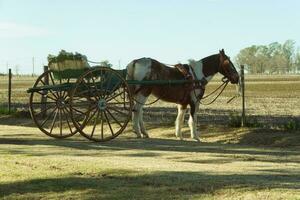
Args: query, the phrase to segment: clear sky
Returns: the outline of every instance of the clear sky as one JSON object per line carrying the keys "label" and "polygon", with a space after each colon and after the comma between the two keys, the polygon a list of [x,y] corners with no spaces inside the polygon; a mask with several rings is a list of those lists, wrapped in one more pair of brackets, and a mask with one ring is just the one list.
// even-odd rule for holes
{"label": "clear sky", "polygon": [[6,72],[6,64],[13,69],[18,65],[21,73],[32,73],[32,57],[35,57],[36,73],[41,73],[42,65],[47,63],[47,54],[57,54],[61,48],[70,51],[76,51],[86,55],[91,60],[99,61],[108,59],[117,69],[119,60],[123,69],[131,60],[142,57],[151,57],[166,63],[186,62],[190,57],[197,60],[209,55],[217,53],[219,49],[224,48],[226,53],[233,58],[240,50],[253,44],[267,44],[277,41],[281,43],[288,39],[293,39],[300,46],[300,1],[296,0],[0,0],[0,72]]}

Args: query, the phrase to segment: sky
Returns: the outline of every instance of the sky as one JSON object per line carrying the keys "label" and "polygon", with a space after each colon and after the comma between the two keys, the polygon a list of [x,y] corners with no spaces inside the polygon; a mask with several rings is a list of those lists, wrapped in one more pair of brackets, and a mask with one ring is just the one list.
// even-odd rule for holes
{"label": "sky", "polygon": [[42,66],[47,64],[47,54],[57,55],[61,49],[71,52],[78,52],[87,56],[89,60],[98,61],[109,60],[116,69],[125,67],[131,60],[143,57],[151,57],[164,63],[173,64],[179,62],[185,63],[189,59],[198,60],[212,54],[218,53],[219,49],[224,48],[227,55],[234,58],[241,49],[253,45],[265,45],[276,41],[282,43],[288,39],[296,40],[296,45],[300,45],[300,1],[296,0],[165,0],[0,0],[0,72],[7,73],[7,67],[14,69],[19,68],[19,73],[31,74],[33,70],[32,63],[34,57],[35,74],[42,73]]}

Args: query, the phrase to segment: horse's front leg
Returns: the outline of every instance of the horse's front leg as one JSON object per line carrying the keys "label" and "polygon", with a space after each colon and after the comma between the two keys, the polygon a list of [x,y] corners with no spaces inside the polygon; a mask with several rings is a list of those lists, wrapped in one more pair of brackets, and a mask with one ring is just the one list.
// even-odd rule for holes
{"label": "horse's front leg", "polygon": [[191,109],[190,110],[190,115],[188,123],[190,128],[191,134],[191,138],[196,140],[200,142],[200,137],[199,139],[200,135],[199,132],[197,130],[197,113],[199,109],[199,102],[192,102],[190,105]]}
{"label": "horse's front leg", "polygon": [[183,139],[181,130],[184,120],[184,116],[186,112],[186,106],[180,105],[178,105],[178,112],[177,117],[175,123],[175,133],[176,137],[179,137],[182,141]]}

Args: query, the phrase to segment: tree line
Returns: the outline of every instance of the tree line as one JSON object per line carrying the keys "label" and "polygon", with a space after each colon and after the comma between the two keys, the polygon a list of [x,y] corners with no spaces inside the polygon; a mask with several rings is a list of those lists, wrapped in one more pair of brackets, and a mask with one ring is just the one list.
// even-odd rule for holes
{"label": "tree line", "polygon": [[295,41],[291,40],[288,40],[283,43],[274,42],[268,45],[254,45],[245,48],[241,50],[236,57],[236,63],[239,65],[244,65],[248,72],[252,74],[292,74],[300,72],[300,49],[296,48]]}

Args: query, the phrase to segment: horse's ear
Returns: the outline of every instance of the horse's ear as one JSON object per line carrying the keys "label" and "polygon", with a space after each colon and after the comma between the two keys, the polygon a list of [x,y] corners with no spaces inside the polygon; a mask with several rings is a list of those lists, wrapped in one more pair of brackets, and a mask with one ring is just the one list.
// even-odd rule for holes
{"label": "horse's ear", "polygon": [[226,57],[225,56],[223,48],[222,50],[219,50],[219,53],[221,57],[222,58]]}
{"label": "horse's ear", "polygon": [[223,48],[221,51],[221,52],[223,56],[225,56],[225,52]]}
{"label": "horse's ear", "polygon": [[222,50],[219,50],[219,54],[223,56],[225,55],[224,49],[220,49]]}

